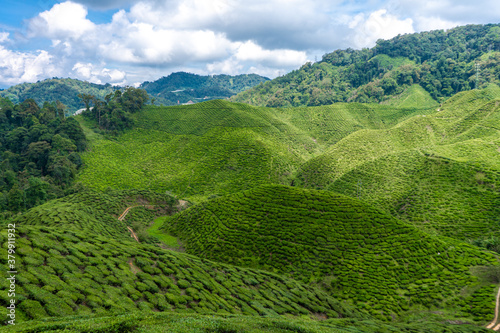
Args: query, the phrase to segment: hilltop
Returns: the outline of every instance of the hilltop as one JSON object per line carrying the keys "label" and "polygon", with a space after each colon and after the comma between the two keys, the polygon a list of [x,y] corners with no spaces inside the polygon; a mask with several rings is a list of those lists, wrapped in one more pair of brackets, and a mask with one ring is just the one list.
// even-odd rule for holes
{"label": "hilltop", "polygon": [[100,99],[104,99],[107,94],[114,93],[119,87],[108,84],[103,85],[91,83],[75,79],[65,78],[53,78],[33,83],[24,83],[13,86],[0,92],[0,97],[7,98],[14,104],[21,103],[28,99],[33,99],[41,106],[46,102],[50,103],[60,101],[66,108],[66,114],[73,114],[76,110],[86,107],[78,95],[81,94],[87,94],[95,96]]}
{"label": "hilltop", "polygon": [[228,98],[269,79],[256,74],[245,74],[233,76],[229,75],[215,75],[205,76],[182,72],[176,72],[152,82],[145,82],[140,85],[140,88],[144,89],[156,100],[158,104],[170,105],[174,105],[190,102],[188,101],[197,102],[207,100]]}
{"label": "hilltop", "polygon": [[[500,24],[489,24],[487,25],[469,25],[447,30],[438,30],[398,36],[390,40],[379,40],[376,46],[370,49],[355,50],[351,49],[339,50],[324,55],[321,61],[314,63],[307,63],[299,69],[241,93],[231,99],[235,101],[262,106],[305,106],[326,105],[338,102],[385,102],[404,93],[412,84],[418,84],[435,100],[440,102],[457,93],[499,82],[500,42]],[[479,81],[475,82],[477,65],[480,69]]]}
{"label": "hilltop", "polygon": [[393,215],[428,231],[435,232],[465,240],[486,239],[492,237],[498,238],[498,187],[500,183],[500,157],[498,150],[500,137],[499,126],[500,112],[499,108],[500,88],[494,84],[486,89],[459,93],[451,98],[434,114],[417,116],[404,121],[389,129],[357,131],[331,146],[322,154],[311,159],[301,166],[294,183],[298,186],[331,190],[357,197],[384,209]]}

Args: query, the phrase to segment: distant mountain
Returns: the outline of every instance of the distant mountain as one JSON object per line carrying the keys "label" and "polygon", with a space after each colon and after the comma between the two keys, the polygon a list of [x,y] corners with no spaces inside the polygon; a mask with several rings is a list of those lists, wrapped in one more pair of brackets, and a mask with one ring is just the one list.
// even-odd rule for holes
{"label": "distant mountain", "polygon": [[307,63],[297,70],[268,82],[259,85],[232,98],[233,101],[271,107],[286,106],[314,106],[331,104],[335,102],[383,102],[400,95],[413,84],[418,84],[423,88],[437,101],[441,101],[459,92],[486,86],[490,83],[500,83],[500,24],[469,25],[447,30],[439,30],[398,36],[390,40],[379,40],[374,48],[358,50],[349,49],[337,51],[324,55],[321,61],[314,63]]}
{"label": "distant mountain", "polygon": [[176,72],[152,82],[144,82],[140,87],[148,92],[155,99],[157,103],[168,105],[182,104],[190,101],[195,102],[214,99],[228,98],[247,89],[254,87],[260,83],[268,81],[269,79],[256,74],[244,74],[235,76],[225,75],[202,76],[194,74],[182,72]]}
{"label": "distant mountain", "polygon": [[[148,92],[156,104],[172,105],[188,103],[190,101],[195,103],[204,100],[221,99],[228,98],[269,79],[255,74],[246,74],[234,76],[224,75],[203,76],[182,72],[170,74],[155,81],[142,83],[140,87]],[[123,88],[118,86],[96,84],[69,78],[53,78],[33,83],[25,83],[13,86],[4,90],[0,90],[0,97],[8,98],[15,104],[20,103],[27,99],[32,98],[41,106],[46,102],[54,102],[58,100],[66,106],[66,112],[72,114],[77,110],[86,107],[78,95],[83,94],[93,95],[102,100],[110,93]]]}
{"label": "distant mountain", "polygon": [[20,103],[27,99],[32,98],[41,106],[46,102],[53,102],[58,100],[66,106],[66,112],[72,114],[77,110],[86,106],[77,95],[83,93],[93,95],[102,99],[108,94],[120,88],[108,84],[104,85],[91,83],[69,78],[53,78],[33,83],[25,83],[13,86],[0,92],[0,96],[9,99],[15,104]]}

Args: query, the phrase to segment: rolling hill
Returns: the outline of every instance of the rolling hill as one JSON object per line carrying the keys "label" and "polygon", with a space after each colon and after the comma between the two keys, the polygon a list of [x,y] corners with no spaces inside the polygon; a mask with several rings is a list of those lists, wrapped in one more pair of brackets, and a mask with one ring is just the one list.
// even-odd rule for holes
{"label": "rolling hill", "polygon": [[[227,75],[204,76],[182,72],[178,72],[151,82],[146,81],[140,85],[154,100],[156,104],[173,105],[190,101],[197,102],[219,98],[228,98],[269,79],[255,74],[249,74],[233,76]],[[91,83],[69,78],[54,78],[32,83],[23,83],[0,91],[0,97],[8,98],[15,104],[20,103],[29,98],[33,99],[41,106],[46,102],[54,102],[58,100],[65,105],[67,114],[72,114],[76,111],[85,107],[84,101],[77,95],[82,94],[94,95],[98,100],[104,100],[107,95],[118,90],[123,90],[124,87]]]}
{"label": "rolling hill", "polygon": [[16,104],[22,102],[27,99],[33,99],[41,106],[46,102],[54,102],[58,100],[67,107],[66,113],[72,114],[79,109],[86,107],[78,95],[81,94],[88,94],[93,95],[100,99],[104,99],[105,96],[119,89],[109,84],[104,85],[91,83],[69,78],[54,78],[32,83],[25,83],[13,86],[0,92],[1,97],[7,98]]}
{"label": "rolling hill", "polygon": [[356,196],[383,209],[398,217],[426,230],[465,240],[494,237],[498,237],[498,193],[500,165],[498,150],[500,135],[498,122],[500,89],[495,84],[486,89],[460,93],[449,99],[435,114],[418,116],[404,121],[387,130],[364,130],[355,132],[328,148],[323,154],[311,159],[303,165],[297,174],[296,185],[311,188],[329,189],[352,196]]}
{"label": "rolling hill", "polygon": [[[301,189],[279,185],[269,185],[210,200],[179,213],[164,222],[163,229],[166,233],[179,237],[188,253],[221,262],[279,272],[302,281],[319,285],[337,297],[352,301],[358,307],[381,319],[391,319],[391,315],[400,314],[420,306],[442,308],[463,301],[460,291],[466,286],[475,285],[477,279],[468,273],[470,267],[497,263],[495,257],[466,244],[431,236],[376,209],[355,199],[330,192]],[[492,288],[490,298],[483,305],[487,316],[491,312]]]}
{"label": "rolling hill", "polygon": [[[148,107],[142,112],[137,114],[135,128],[124,132],[114,140],[106,140],[87,129],[88,137],[95,137],[91,152],[83,154],[84,163],[89,166],[79,175],[79,180],[88,186],[101,189],[110,188],[146,188],[163,191],[167,190],[177,195],[193,200],[200,200],[209,196],[235,192],[261,184],[275,183],[280,184],[290,184],[297,169],[308,160],[324,151],[328,146],[361,129],[376,129],[387,128],[416,114],[429,113],[433,109],[397,108],[374,104],[344,104],[318,108],[282,109],[259,108],[237,103],[215,100],[188,106],[174,107]],[[84,127],[93,126],[80,118]]]}
{"label": "rolling hill", "polygon": [[[359,317],[359,313],[316,288],[267,272],[235,267],[200,259],[186,254],[172,252],[153,245],[136,242],[127,235],[126,222],[117,219],[119,212],[127,206],[141,204],[153,205],[153,214],[166,214],[173,211],[174,200],[170,197],[145,191],[123,191],[106,193],[87,192],[52,201],[34,209],[10,222],[16,229],[16,269],[20,272],[15,289],[18,305],[16,314],[18,322],[49,317],[60,317],[76,315],[113,315],[138,311],[170,311],[205,314],[234,314],[278,316],[288,314],[294,316],[314,314],[325,318],[350,317]],[[10,284],[6,278],[0,284],[2,302],[8,302],[7,290]],[[5,244],[7,235],[1,235],[0,243]],[[6,316],[8,309],[2,306],[2,315]],[[146,221],[152,219],[150,215],[141,217]],[[8,259],[1,259],[5,265]]]}
{"label": "rolling hill", "polygon": [[176,72],[152,82],[143,82],[140,87],[148,92],[159,103],[166,105],[176,105],[180,103],[197,102],[214,99],[221,99],[228,98],[247,89],[251,88],[258,84],[270,80],[257,74],[245,74],[233,76],[229,75],[215,75],[205,76],[182,72]]}
{"label": "rolling hill", "polygon": [[[233,98],[256,106],[211,98],[251,87],[263,78],[250,75],[202,77],[180,72],[143,85],[158,102],[196,98],[209,100],[188,106],[145,106],[146,92],[133,88],[109,97],[101,106],[65,120],[60,106],[47,104],[40,113],[32,101],[16,106],[1,99],[0,125],[4,130],[1,143],[0,206],[17,208],[0,213],[5,233],[0,233],[3,265],[15,271],[15,297],[11,295],[13,273],[4,269],[0,283],[0,313],[5,319],[14,298],[17,323],[0,329],[7,332],[159,332],[194,333],[274,332],[278,333],[375,332],[487,332],[486,325],[498,315],[494,295],[500,295],[500,231],[500,96],[499,77],[500,25],[491,24],[399,36],[389,41],[379,41],[373,49],[334,51],[316,63],[250,89]],[[80,88],[91,94],[107,94],[109,86],[100,87],[56,78],[16,89],[28,98],[59,93],[70,101]],[[47,170],[53,173],[65,189],[52,188],[41,178]],[[60,162],[55,168],[44,167],[43,159]],[[480,63],[481,75],[476,77],[476,63]]]}

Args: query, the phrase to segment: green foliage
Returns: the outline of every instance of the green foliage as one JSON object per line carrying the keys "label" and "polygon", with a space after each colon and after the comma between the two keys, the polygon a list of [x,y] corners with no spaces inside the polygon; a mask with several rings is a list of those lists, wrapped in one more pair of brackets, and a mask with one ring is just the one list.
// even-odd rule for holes
{"label": "green foliage", "polygon": [[[100,129],[116,134],[132,126],[134,122],[131,114],[139,112],[147,102],[149,97],[145,90],[131,87],[127,87],[123,92],[118,90],[113,94],[109,94],[105,96],[105,101],[102,101],[91,95],[81,94],[78,96],[86,103],[86,110],[82,113],[85,117],[94,121]],[[89,106],[91,101],[94,105],[91,109]]]}
{"label": "green foliage", "polygon": [[267,80],[267,78],[254,74],[246,74],[234,76],[226,75],[221,75],[203,76],[182,72],[177,72],[161,78],[153,82],[143,82],[140,87],[145,90],[155,98],[156,102],[166,105],[175,105],[179,103],[186,103],[189,101],[196,102],[217,99],[227,98]]}
{"label": "green foliage", "polygon": [[64,108],[60,102],[45,103],[41,109],[33,99],[28,99],[20,104],[14,105],[7,100],[0,98],[0,172],[0,211],[4,211],[4,216],[11,212],[23,211],[40,204],[50,199],[62,196],[73,192],[74,179],[77,171],[81,168],[82,164],[80,154],[86,147],[86,139],[78,122],[71,118],[64,118]]}
{"label": "green foliage", "polygon": [[[232,101],[248,103],[254,105],[276,107],[328,105],[337,102],[390,102],[394,98],[403,95],[408,88],[417,83],[427,92],[426,100],[429,96],[435,100],[441,101],[459,92],[486,86],[490,83],[500,83],[499,79],[500,43],[498,39],[498,24],[487,25],[469,25],[447,30],[438,30],[397,36],[390,40],[379,40],[376,46],[370,49],[356,50],[350,49],[340,50],[324,55],[322,60],[313,64],[307,63],[299,69],[270,81],[260,84],[233,97]],[[481,79],[476,83],[475,63],[481,65]]]}
{"label": "green foliage", "polygon": [[135,115],[136,121],[135,129],[126,132],[112,141],[100,139],[95,141],[91,152],[84,155],[83,161],[92,168],[84,169],[79,178],[85,185],[100,189],[111,188],[147,188],[159,191],[168,191],[193,200],[200,200],[210,196],[231,193],[258,185],[271,183],[290,184],[298,167],[327,146],[360,129],[387,128],[416,114],[428,113],[428,109],[406,108],[396,108],[377,105],[343,104],[326,107],[287,109],[259,108],[217,100],[188,106],[161,108],[148,107],[142,112]]}
{"label": "green foliage", "polygon": [[[107,234],[101,235],[89,229],[72,227],[69,223],[52,226],[28,225],[16,220],[16,231],[22,240],[16,244],[16,268],[23,278],[16,281],[16,298],[23,300],[17,311],[18,318],[36,319],[51,316],[65,316],[91,312],[99,315],[130,312],[147,309],[155,311],[168,310],[226,314],[231,313],[243,313],[246,306],[250,311],[269,312],[276,306],[284,306],[281,295],[286,295],[286,303],[290,305],[284,313],[293,316],[316,313],[331,318],[357,316],[357,312],[316,288],[270,273],[221,264],[127,240],[123,237],[111,237]],[[46,260],[42,265],[34,267],[28,260],[34,252],[40,253]],[[231,285],[223,285],[215,280],[215,276],[223,276],[225,280],[232,281]],[[0,292],[6,295],[8,283],[1,283]],[[2,235],[0,240],[3,248],[7,248],[7,237]],[[291,293],[294,289],[302,290],[302,296]],[[32,277],[23,276],[24,272],[30,272]],[[270,298],[271,302],[262,302],[263,298]],[[253,280],[247,282],[247,276],[252,276]]]}
{"label": "green foliage", "polygon": [[500,88],[493,85],[486,89],[461,93],[449,99],[437,113],[410,118],[389,129],[358,131],[329,147],[324,154],[310,160],[302,166],[294,183],[299,186],[326,189],[361,199],[383,209],[398,218],[411,223],[426,231],[478,242],[491,237],[498,237],[499,198],[497,189],[500,185],[500,160],[498,156],[499,139],[498,133],[500,114],[497,107]]}
{"label": "green foliage", "polygon": [[88,94],[96,96],[103,99],[107,94],[112,93],[118,89],[109,84],[103,85],[86,82],[74,79],[53,78],[34,83],[25,83],[13,86],[0,92],[0,96],[9,99],[14,103],[18,103],[23,102],[28,99],[34,99],[37,103],[41,105],[46,102],[50,103],[60,101],[67,107],[66,112],[72,114],[79,109],[83,108],[84,104],[77,95],[82,94]]}
{"label": "green foliage", "polygon": [[385,323],[373,320],[331,319],[323,321],[316,321],[305,318],[289,318],[263,317],[236,315],[220,315],[216,316],[203,314],[173,313],[169,311],[160,313],[143,312],[116,316],[84,316],[70,317],[66,319],[55,319],[49,318],[7,328],[7,332],[76,332],[80,333],[95,332],[102,333],[117,332],[133,332],[156,333],[164,332],[187,333],[233,333],[237,332],[254,333],[371,333],[387,332],[396,333],[402,332],[423,333],[431,332],[470,333],[489,332],[487,329],[464,323],[458,324],[442,323],[437,320],[424,323],[419,322],[403,323]]}
{"label": "green foliage", "polygon": [[[374,315],[384,318],[392,314],[400,314],[415,306],[433,307],[442,305],[443,300],[458,295],[461,289],[476,280],[468,273],[468,267],[478,265],[488,265],[496,263],[496,258],[464,243],[431,237],[415,228],[399,221],[370,206],[353,199],[329,192],[309,190],[274,185],[260,187],[232,195],[211,200],[188,209],[172,217],[164,223],[163,230],[180,238],[185,245],[187,253],[240,266],[245,266],[281,272],[296,279],[321,285],[335,296],[349,300]],[[305,297],[304,291],[291,289],[292,293],[300,297]]]}
{"label": "green foliage", "polygon": [[[25,225],[47,226],[96,233],[110,237],[129,239],[130,234],[126,227],[129,224],[137,223],[137,225],[147,226],[156,216],[169,214],[174,211],[175,199],[169,195],[156,193],[146,190],[130,190],[99,192],[88,190],[45,203],[30,210],[24,214],[14,219],[13,222]],[[133,208],[123,221],[117,219],[127,207],[147,204],[149,209],[142,207]],[[135,211],[142,208],[144,213],[134,215]]]}

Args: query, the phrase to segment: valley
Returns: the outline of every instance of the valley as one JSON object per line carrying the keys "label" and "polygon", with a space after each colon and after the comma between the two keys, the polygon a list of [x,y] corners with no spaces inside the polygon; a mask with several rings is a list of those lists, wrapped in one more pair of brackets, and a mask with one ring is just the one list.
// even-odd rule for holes
{"label": "valley", "polygon": [[[472,61],[470,53],[457,60],[457,70],[465,76],[440,90],[429,75],[440,76],[444,86],[449,74],[440,59],[430,54],[402,54],[408,36],[400,36],[371,50],[334,52],[300,70],[313,74],[303,77],[298,71],[258,85],[255,77],[246,76],[236,85],[244,91],[230,99],[211,99],[191,105],[158,106],[143,89],[130,87],[110,92],[91,109],[67,118],[57,101],[39,108],[33,99],[18,104],[0,98],[0,215],[5,232],[0,234],[0,241],[6,253],[15,239],[15,325],[0,327],[4,332],[171,332],[179,333],[278,332],[318,333],[329,332],[488,332],[500,330],[498,299],[500,292],[500,88],[494,64],[485,71],[485,80],[473,90],[469,83],[471,73],[458,65]],[[145,84],[157,92],[182,92],[185,87],[172,85],[189,77],[204,89],[214,88],[214,82],[226,82],[227,77],[195,78],[183,74]],[[300,92],[297,76],[330,92],[327,100]],[[0,283],[0,315],[7,318],[10,305],[8,271]],[[464,28],[481,42],[486,42],[482,32],[493,27],[467,27],[446,32],[471,44],[470,38],[461,35]],[[418,34],[429,48],[444,37],[440,32]],[[475,54],[490,65],[497,60],[497,54]],[[2,254],[0,260],[7,268],[9,257]],[[449,50],[458,47],[455,39]]]}

